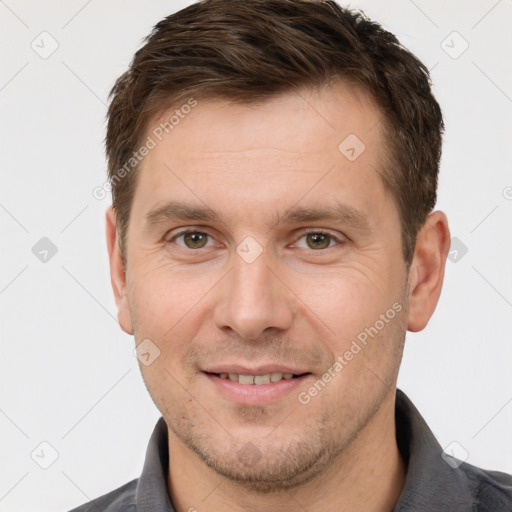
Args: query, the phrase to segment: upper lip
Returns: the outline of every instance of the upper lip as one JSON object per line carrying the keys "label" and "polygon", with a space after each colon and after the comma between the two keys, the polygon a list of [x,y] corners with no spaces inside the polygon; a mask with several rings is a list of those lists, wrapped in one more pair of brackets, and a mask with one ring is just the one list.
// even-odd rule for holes
{"label": "upper lip", "polygon": [[209,373],[227,373],[258,376],[256,375],[265,375],[271,373],[287,373],[296,375],[300,375],[309,372],[306,370],[291,366],[287,366],[276,364],[272,364],[249,368],[249,367],[237,364],[222,364],[209,367],[202,371]]}

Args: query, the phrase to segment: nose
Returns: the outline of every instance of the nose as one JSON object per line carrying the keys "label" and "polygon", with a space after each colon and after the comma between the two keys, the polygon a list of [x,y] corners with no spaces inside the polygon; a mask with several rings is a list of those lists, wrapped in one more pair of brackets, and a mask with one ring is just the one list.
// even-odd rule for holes
{"label": "nose", "polygon": [[215,322],[217,327],[224,331],[236,332],[241,339],[254,341],[259,339],[264,331],[283,331],[288,329],[292,323],[294,309],[293,305],[294,295],[286,285],[285,280],[279,274],[278,266],[272,264],[265,251],[254,261],[248,262],[237,254],[234,255],[233,267],[223,280],[220,292],[221,296],[217,305],[215,313]]}

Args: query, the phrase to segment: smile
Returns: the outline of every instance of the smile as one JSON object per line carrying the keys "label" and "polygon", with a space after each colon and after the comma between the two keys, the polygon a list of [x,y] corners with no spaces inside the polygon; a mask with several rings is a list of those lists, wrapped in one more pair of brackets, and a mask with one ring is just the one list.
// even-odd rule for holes
{"label": "smile", "polygon": [[248,375],[232,373],[228,373],[212,374],[218,377],[245,385],[263,385],[278,382],[282,380],[288,380],[302,376],[300,375],[295,375],[291,373],[284,373],[276,372],[274,373],[269,373],[262,375]]}
{"label": "smile", "polygon": [[260,406],[269,405],[286,399],[292,393],[297,393],[302,387],[306,385],[306,381],[315,377],[310,373],[295,374],[289,373],[273,372],[257,375],[253,375],[246,373],[232,373],[223,372],[219,373],[207,372],[203,372],[215,391],[229,401],[247,406]]}

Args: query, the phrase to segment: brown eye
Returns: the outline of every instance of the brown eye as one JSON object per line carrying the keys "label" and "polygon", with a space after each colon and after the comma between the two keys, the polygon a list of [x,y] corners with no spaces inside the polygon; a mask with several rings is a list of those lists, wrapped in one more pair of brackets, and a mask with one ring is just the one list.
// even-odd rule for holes
{"label": "brown eye", "polygon": [[182,233],[176,237],[176,240],[183,237],[183,241],[186,247],[190,249],[199,249],[205,247],[208,241],[208,237],[210,236],[205,233],[192,231],[190,232]]}
{"label": "brown eye", "polygon": [[330,245],[332,237],[330,235],[323,233],[310,233],[306,235],[306,242],[309,248],[316,250],[328,248]]}
{"label": "brown eye", "polygon": [[342,234],[338,235],[329,233],[331,232],[321,230],[315,231],[312,230],[304,233],[299,238],[295,244],[295,246],[301,248],[301,249],[312,250],[319,252],[323,252],[322,250],[334,248],[342,248],[346,242],[346,237]]}

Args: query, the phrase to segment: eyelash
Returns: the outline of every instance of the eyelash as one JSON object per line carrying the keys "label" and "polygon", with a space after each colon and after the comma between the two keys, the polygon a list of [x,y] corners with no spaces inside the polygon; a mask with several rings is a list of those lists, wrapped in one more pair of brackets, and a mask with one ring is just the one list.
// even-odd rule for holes
{"label": "eyelash", "polygon": [[[310,230],[302,232],[297,240],[301,239],[309,234],[319,234],[327,236],[338,245],[342,245],[346,242],[339,237],[327,231],[320,229],[310,229]],[[198,233],[203,234],[207,236],[211,239],[214,239],[211,235],[206,232],[195,229],[186,229],[175,234],[173,237],[166,241],[166,243],[175,243],[176,239],[180,237],[184,236],[190,233]],[[196,249],[189,248],[178,244],[181,249],[193,251],[197,251],[208,247],[203,247]],[[330,246],[323,249],[308,249],[314,252],[322,252],[335,246]]]}

